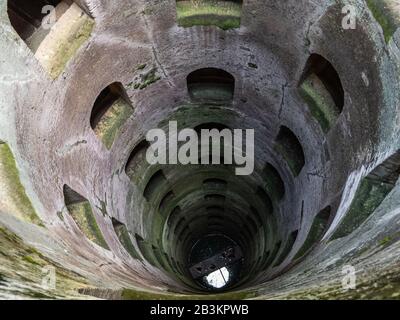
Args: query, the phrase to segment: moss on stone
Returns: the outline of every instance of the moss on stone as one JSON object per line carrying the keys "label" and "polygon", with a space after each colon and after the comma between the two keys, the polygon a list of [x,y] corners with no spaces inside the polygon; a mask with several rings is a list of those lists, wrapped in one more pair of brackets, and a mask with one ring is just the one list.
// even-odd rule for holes
{"label": "moss on stone", "polygon": [[189,88],[190,94],[192,99],[196,101],[208,103],[216,102],[220,103],[227,102],[233,99],[233,92],[231,86],[227,85],[212,83],[208,84],[203,83],[194,85],[192,84]]}
{"label": "moss on stone", "polygon": [[0,144],[0,210],[10,214],[24,221],[37,224],[38,226],[43,224],[37,215],[30,201],[20,180],[19,173],[17,167],[17,165],[11,150],[7,144],[1,143]]}
{"label": "moss on stone", "polygon": [[175,294],[167,292],[163,294],[164,293],[156,293],[148,291],[144,291],[128,289],[124,289],[121,294],[121,298],[124,300],[239,300],[250,299],[255,297],[255,293],[243,291],[244,292],[234,292],[219,294],[190,295]]}
{"label": "moss on stone", "polygon": [[397,29],[400,25],[400,6],[397,0],[366,0],[367,4],[373,15],[378,22],[382,27],[386,43],[388,43]]}
{"label": "moss on stone", "polygon": [[137,241],[139,249],[141,253],[147,262],[151,264],[151,265],[155,267],[158,267],[162,266],[157,262],[157,260],[155,256],[152,244],[147,242],[147,241],[140,239]]}
{"label": "moss on stone", "polygon": [[389,246],[395,242],[400,238],[400,232],[394,234],[385,236],[379,243],[379,245],[385,248]]}
{"label": "moss on stone", "polygon": [[241,23],[241,4],[237,2],[227,1],[217,1],[201,0],[196,2],[196,4],[190,1],[177,1],[177,13],[178,25],[182,27],[205,26],[216,26],[224,30],[239,28]]}
{"label": "moss on stone", "polygon": [[[77,296],[77,289],[87,287],[87,280],[75,273],[65,269],[62,266],[48,258],[32,247],[28,245],[17,235],[5,227],[0,225],[0,285],[7,283],[6,287],[2,289],[2,293],[11,296],[17,295],[21,297],[26,297],[38,299],[52,299],[70,296]],[[56,289],[42,288],[42,282],[44,275],[44,268],[55,267],[56,277]]]}
{"label": "moss on stone", "polygon": [[103,201],[99,199],[99,201],[101,205],[99,208],[97,205],[97,207],[102,214],[102,215],[104,218],[108,216],[107,207],[107,202],[105,201]]}
{"label": "moss on stone", "polygon": [[110,250],[105,240],[97,223],[90,204],[87,200],[86,202],[82,202],[69,205],[67,208],[70,214],[80,229],[85,235],[88,239],[100,246],[108,250]]}
{"label": "moss on stone", "polygon": [[75,54],[82,45],[90,36],[95,24],[93,19],[86,15],[74,2],[64,15],[60,18],[47,37],[42,42],[35,55],[45,69],[53,79],[56,79],[62,72],[69,61]]}
{"label": "moss on stone", "polygon": [[[400,274],[398,266],[387,269],[381,269],[365,273],[358,274],[356,288],[348,290],[344,290],[342,284],[342,274],[338,274],[338,279],[324,282],[316,285],[312,285],[301,288],[288,291],[273,296],[274,299],[295,300],[299,299],[304,300],[310,299],[315,300],[394,300],[400,300]],[[267,299],[264,297],[259,295],[258,299]]]}
{"label": "moss on stone", "polygon": [[390,191],[392,190],[393,186],[388,184],[367,178],[365,178],[362,182],[356,193],[355,197],[346,215],[333,235],[331,239],[332,240],[344,237],[350,234],[360,226],[375,210],[382,202]]}
{"label": "moss on stone", "polygon": [[39,261],[34,257],[30,255],[25,255],[27,256],[23,256],[22,259],[27,262],[31,264],[39,265],[41,264],[40,261]]}
{"label": "moss on stone", "polygon": [[141,259],[140,255],[139,255],[134,246],[132,242],[128,231],[125,225],[120,225],[116,228],[115,229],[116,233],[119,240],[123,246],[131,256],[135,259]]}
{"label": "moss on stone", "polygon": [[318,122],[325,133],[327,133],[337,120],[339,113],[336,107],[335,103],[330,94],[316,75],[312,75],[304,81],[300,87],[300,93],[303,98],[307,104],[312,115]]}
{"label": "moss on stone", "polygon": [[152,69],[150,72],[145,74],[142,79],[142,83],[139,85],[139,89],[142,90],[155,83],[161,79],[161,77],[157,75],[157,69]]}

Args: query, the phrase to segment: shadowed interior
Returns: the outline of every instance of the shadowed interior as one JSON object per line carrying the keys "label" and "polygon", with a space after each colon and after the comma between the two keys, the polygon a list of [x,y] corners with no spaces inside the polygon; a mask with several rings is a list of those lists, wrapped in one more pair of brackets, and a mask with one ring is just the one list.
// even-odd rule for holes
{"label": "shadowed interior", "polygon": [[[0,121],[0,248],[0,296],[55,297],[96,297],[108,299],[151,299],[350,298],[398,298],[399,218],[400,137],[398,127],[400,80],[398,10],[391,0],[361,1],[354,6],[365,14],[356,31],[341,28],[343,1],[184,1],[69,1],[7,1],[0,1],[0,20],[0,78],[0,99],[5,116]],[[215,157],[203,153],[205,142],[200,140],[195,143],[197,164],[151,164],[146,157],[152,145],[145,137],[153,129],[162,129],[166,135],[166,152],[170,158],[186,144],[175,137],[182,129],[193,129],[192,134],[213,130],[229,138],[237,130],[254,130],[254,169],[250,175],[237,175],[238,159],[228,162],[221,146],[212,146],[221,153]],[[57,289],[23,286],[24,279],[40,280],[41,268],[50,265],[57,269]],[[343,267],[350,265],[365,271],[358,277],[364,285],[352,291],[341,291]],[[43,29],[43,5],[55,6],[57,20],[49,30]],[[252,156],[244,143],[242,156]]]}

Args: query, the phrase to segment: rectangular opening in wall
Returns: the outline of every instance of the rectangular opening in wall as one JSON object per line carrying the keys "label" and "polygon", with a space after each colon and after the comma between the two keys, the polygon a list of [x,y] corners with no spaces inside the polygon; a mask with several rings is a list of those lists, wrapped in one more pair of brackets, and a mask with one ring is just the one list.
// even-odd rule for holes
{"label": "rectangular opening in wall", "polygon": [[312,54],[307,62],[302,78],[299,89],[301,94],[308,106],[312,115],[319,123],[323,131],[327,133],[336,122],[343,109],[344,103],[344,90],[339,75],[330,62],[318,54]]}
{"label": "rectangular opening in wall", "polygon": [[175,195],[173,191],[170,191],[164,196],[159,205],[159,210],[160,214],[162,214],[173,204],[175,197]]}
{"label": "rectangular opening in wall", "polygon": [[62,1],[58,0],[8,0],[8,13],[11,24],[15,30],[24,41],[30,49],[34,52],[36,57],[51,77],[56,78],[63,70],[65,66],[84,42],[89,38],[94,25],[94,20],[72,0],[66,0]]}
{"label": "rectangular opening in wall", "polygon": [[242,0],[176,0],[177,18],[178,25],[182,27],[205,26],[216,26],[224,30],[240,28],[242,9]]}
{"label": "rectangular opening in wall", "polygon": [[400,151],[398,151],[377,167],[366,177],[361,181],[351,205],[349,209],[331,239],[331,240],[344,237],[350,234],[369,218],[372,213],[378,208],[395,186],[399,178],[400,172]]}
{"label": "rectangular opening in wall", "polygon": [[[232,101],[234,97],[235,85],[235,80],[234,76],[225,70],[214,68],[204,68],[191,72],[187,77],[187,87],[189,95],[192,101],[196,102],[205,103],[205,102],[218,104],[223,103],[228,103]],[[221,130],[229,128],[221,124],[216,124],[215,129]]]}
{"label": "rectangular opening in wall", "polygon": [[114,218],[112,218],[112,222],[114,230],[120,242],[127,252],[135,259],[140,259],[140,255],[137,252],[131,240],[128,229],[125,225]]}
{"label": "rectangular opening in wall", "polygon": [[40,36],[41,40],[47,35],[49,30],[41,29],[42,22],[45,16],[42,12],[48,5],[56,7],[62,2],[60,1],[32,0],[28,1],[24,0],[8,0],[8,14],[10,21],[12,25],[15,30],[24,41],[31,47],[35,39],[34,35],[36,32],[36,37]]}
{"label": "rectangular opening in wall", "polygon": [[65,185],[63,189],[64,195],[64,200],[68,211],[70,215],[73,219],[81,231],[89,240],[106,249],[109,250],[109,248],[106,242],[98,225],[90,204],[88,200],[70,188],[69,186]]}
{"label": "rectangular opening in wall", "polygon": [[155,255],[153,251],[153,246],[141,237],[140,235],[136,234],[135,236],[137,243],[138,246],[141,253],[147,262],[154,266],[157,266],[156,259]]}
{"label": "rectangular opening in wall", "polygon": [[275,150],[279,152],[286,161],[294,176],[298,176],[305,164],[305,158],[303,148],[295,134],[288,128],[284,126],[282,126],[277,137],[275,145]]}
{"label": "rectangular opening in wall", "polygon": [[143,194],[147,201],[150,201],[156,192],[158,188],[167,183],[167,180],[162,170],[159,170],[151,177],[146,186]]}
{"label": "rectangular opening in wall", "polygon": [[103,143],[107,149],[111,149],[114,142],[120,133],[122,128],[126,121],[130,118],[134,111],[132,107],[121,83],[113,83],[101,91],[94,104],[91,115],[91,126],[95,133]]}
{"label": "rectangular opening in wall", "polygon": [[169,215],[167,222],[169,229],[169,235],[171,234],[171,230],[172,226],[176,221],[180,215],[181,213],[181,208],[179,207],[175,207],[171,212]]}
{"label": "rectangular opening in wall", "polygon": [[136,145],[132,151],[125,168],[125,171],[130,180],[138,184],[143,177],[146,170],[150,165],[147,161],[146,156],[147,151],[150,146],[149,142],[147,140],[143,140]]}

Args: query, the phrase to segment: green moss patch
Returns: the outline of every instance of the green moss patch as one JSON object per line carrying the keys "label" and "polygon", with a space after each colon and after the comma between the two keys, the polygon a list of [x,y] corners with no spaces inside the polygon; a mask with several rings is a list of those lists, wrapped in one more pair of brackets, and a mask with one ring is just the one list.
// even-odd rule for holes
{"label": "green moss patch", "polygon": [[[151,85],[161,80],[161,76],[159,76],[157,72],[157,68],[153,68],[148,71],[143,73],[132,82],[127,85],[130,87],[132,87],[137,90],[143,90],[150,86]],[[139,71],[145,69],[147,65],[140,65],[137,70]]]}
{"label": "green moss patch", "polygon": [[7,144],[0,143],[0,210],[16,217],[21,220],[39,225],[43,224],[37,215],[30,201],[20,180],[19,174],[15,160],[11,150]]}
{"label": "green moss patch", "polygon": [[149,144],[145,139],[134,148],[128,161],[125,170],[127,175],[130,179],[132,181],[139,185],[144,182],[144,180],[146,177],[145,173],[149,165],[146,159],[146,155]]}
{"label": "green moss patch", "polygon": [[90,204],[87,200],[84,202],[74,203],[67,206],[68,211],[80,229],[85,235],[88,239],[100,246],[108,250],[110,250],[105,240],[97,223]]}
{"label": "green moss patch", "polygon": [[[66,270],[60,265],[45,256],[32,247],[28,245],[18,236],[5,227],[0,225],[0,287],[4,284],[8,285],[1,289],[3,294],[10,294],[10,296],[23,296],[38,299],[53,299],[68,296],[77,296],[76,289],[87,287],[87,281],[82,277],[73,272]],[[41,287],[44,275],[44,270],[50,267],[54,267],[56,274],[56,289],[49,289]]]}
{"label": "green moss patch", "polygon": [[53,79],[56,79],[62,72],[69,61],[76,53],[82,45],[90,36],[95,24],[93,19],[83,12],[74,2],[71,6],[57,22],[49,34],[43,41],[39,47],[35,55],[45,69]]}
{"label": "green moss patch", "polygon": [[392,184],[387,184],[373,179],[365,178],[361,183],[361,184],[357,191],[354,199],[349,210],[338,228],[330,240],[332,240],[344,237],[350,234],[360,226],[375,210],[382,202],[388,194],[393,188]]}
{"label": "green moss patch", "polygon": [[139,249],[141,253],[146,260],[148,262],[152,265],[156,267],[160,266],[159,265],[157,262],[154,252],[152,244],[149,243],[140,237],[141,236],[136,235],[136,238]]}
{"label": "green moss patch", "polygon": [[163,294],[129,289],[125,289],[122,291],[121,298],[124,300],[241,300],[253,298],[257,295],[251,292],[234,292],[221,294],[197,295],[187,295],[168,293]]}
{"label": "green moss patch", "polygon": [[177,13],[178,25],[182,27],[205,26],[216,26],[224,30],[239,28],[241,23],[241,8],[242,6],[240,2],[228,1],[202,0],[198,0],[196,1],[177,1],[176,5],[177,9]]}
{"label": "green moss patch", "polygon": [[124,124],[131,116],[133,113],[133,109],[124,99],[120,98],[115,102],[113,104],[102,117],[98,124],[96,126],[94,130],[96,134],[102,141],[107,148],[110,150],[117,136],[119,135]]}
{"label": "green moss patch", "polygon": [[385,248],[400,240],[400,232],[397,232],[397,233],[390,235],[387,236],[382,239],[379,243],[379,245]]}
{"label": "green moss patch", "polygon": [[373,15],[378,22],[382,27],[386,43],[388,43],[397,29],[400,25],[400,5],[397,0],[366,0],[367,4]]}
{"label": "green moss patch", "polygon": [[190,95],[193,100],[201,102],[212,102],[214,101],[219,103],[230,102],[233,98],[233,93],[232,89],[230,85],[224,85],[211,83],[209,84],[194,84],[189,86]]}
{"label": "green moss patch", "polygon": [[312,74],[304,81],[300,87],[300,93],[303,98],[306,102],[308,106],[313,117],[317,120],[321,127],[326,134],[334,124],[339,116],[339,112],[331,95],[322,82],[317,76]]}
{"label": "green moss patch", "polygon": [[128,231],[125,225],[124,225],[120,223],[115,223],[114,221],[114,229],[118,238],[120,242],[130,255],[135,259],[141,259],[140,255],[139,255],[134,246],[132,242]]}

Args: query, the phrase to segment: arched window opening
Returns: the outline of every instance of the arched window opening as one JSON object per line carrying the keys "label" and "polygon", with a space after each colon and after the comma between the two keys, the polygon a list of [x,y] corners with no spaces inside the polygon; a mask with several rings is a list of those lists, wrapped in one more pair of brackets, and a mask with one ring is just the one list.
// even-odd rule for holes
{"label": "arched window opening", "polygon": [[303,76],[300,85],[300,92],[302,96],[306,101],[312,115],[319,123],[325,133],[329,131],[331,127],[335,124],[337,119],[343,110],[344,104],[344,90],[339,75],[331,63],[321,56],[317,54],[312,54],[307,62]]}
{"label": "arched window opening", "polygon": [[133,181],[137,182],[144,173],[144,172],[149,165],[146,159],[146,153],[150,146],[149,142],[147,140],[143,140],[136,145],[131,153],[126,165],[125,170],[128,177]]}
{"label": "arched window opening", "polygon": [[295,134],[288,128],[283,125],[280,130],[276,140],[275,149],[283,156],[292,172],[296,176],[298,176],[305,164],[305,157],[304,152],[302,146],[299,141]]}
{"label": "arched window opening", "polygon": [[223,70],[214,68],[205,68],[203,69],[197,70],[188,75],[187,80],[187,85],[190,97],[194,102],[213,103],[228,103],[233,100],[235,87],[235,79],[231,74]]}
{"label": "arched window opening", "polygon": [[77,4],[71,0],[8,0],[8,13],[11,24],[15,30],[33,52],[38,60],[51,77],[56,78],[61,74],[69,60],[74,56],[82,44],[89,38],[94,26],[94,20]]}
{"label": "arched window opening", "polygon": [[112,218],[112,224],[115,232],[120,242],[127,252],[135,259],[140,259],[140,256],[137,252],[132,242],[130,237],[129,232],[126,226],[115,218]]}
{"label": "arched window opening", "polygon": [[106,249],[109,250],[108,246],[98,225],[91,206],[89,201],[78,193],[70,188],[69,186],[65,185],[63,189],[65,205],[66,205],[68,212],[75,222],[81,231],[89,240]]}
{"label": "arched window opening", "polygon": [[112,145],[120,133],[123,126],[133,113],[133,109],[121,83],[113,83],[102,90],[95,102],[92,111],[90,121],[91,126],[95,133],[108,149],[111,149]]}
{"label": "arched window opening", "polygon": [[160,186],[167,182],[167,180],[162,170],[159,170],[152,176],[146,186],[143,194],[147,201],[150,201],[152,197],[153,197],[157,190]]}

